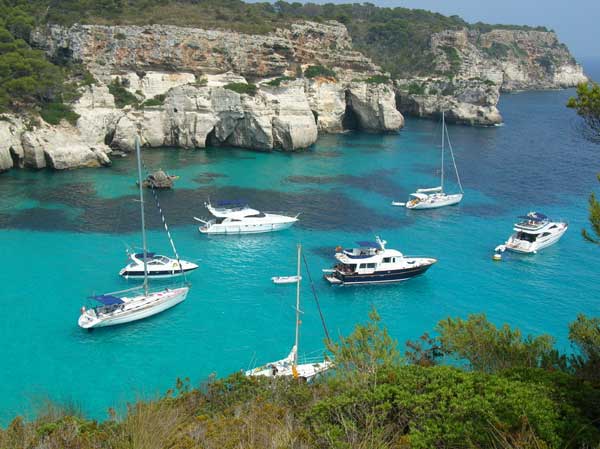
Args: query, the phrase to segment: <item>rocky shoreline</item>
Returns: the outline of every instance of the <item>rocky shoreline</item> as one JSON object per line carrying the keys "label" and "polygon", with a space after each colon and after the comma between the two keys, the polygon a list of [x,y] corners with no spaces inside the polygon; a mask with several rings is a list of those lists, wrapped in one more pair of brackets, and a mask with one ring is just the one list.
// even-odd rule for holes
{"label": "rocky shoreline", "polygon": [[[394,132],[403,127],[405,114],[436,118],[444,108],[448,121],[470,125],[493,125],[503,122],[497,107],[500,91],[570,87],[587,80],[581,68],[553,32],[495,29],[486,33],[466,30],[452,30],[432,35],[430,45],[435,58],[433,75],[392,81],[368,58],[354,49],[346,28],[340,23],[301,22],[266,35],[245,35],[237,32],[154,25],[145,27],[77,25],[68,28],[54,25],[35,30],[31,40],[53,58],[61,58],[84,66],[94,77],[94,83],[81,89],[81,97],[72,105],[79,118],[74,126],[64,122],[54,127],[29,116],[3,115],[0,121],[0,171],[21,167],[61,169],[109,165],[111,150],[132,151],[134,134],[139,134],[145,147],[201,148],[222,145],[268,151],[276,149],[291,151],[305,148],[315,143],[320,133],[333,133],[352,128],[373,132]],[[135,104],[120,105],[111,89],[116,83],[135,100]],[[313,66],[330,68],[335,75],[307,76],[307,69]],[[233,89],[231,85],[252,87],[248,91]]]}

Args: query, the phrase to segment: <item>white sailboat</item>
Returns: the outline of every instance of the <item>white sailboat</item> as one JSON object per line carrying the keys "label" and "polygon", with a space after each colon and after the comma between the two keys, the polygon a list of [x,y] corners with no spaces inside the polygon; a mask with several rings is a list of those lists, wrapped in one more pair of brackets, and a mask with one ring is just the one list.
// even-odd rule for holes
{"label": "white sailboat", "polygon": [[[445,122],[445,114],[442,110],[442,139],[441,162],[441,175],[440,186],[429,188],[422,188],[411,194],[411,198],[406,203],[400,202],[391,202],[395,206],[403,206],[409,209],[429,209],[458,204],[462,199],[464,194],[459,175],[447,129]],[[444,163],[445,143],[447,139],[448,146],[456,175],[460,193],[449,194],[444,192]]]}
{"label": "white sailboat", "polygon": [[296,291],[296,312],[295,335],[295,342],[288,356],[282,359],[246,371],[245,375],[251,377],[255,376],[274,377],[290,377],[303,379],[308,381],[312,379],[316,376],[332,368],[333,362],[327,359],[320,359],[312,360],[304,359],[300,364],[298,358],[299,333],[300,317],[301,312],[300,307],[301,259],[301,245],[298,244],[297,260]]}
{"label": "white sailboat", "polygon": [[143,283],[141,287],[96,296],[92,298],[102,305],[89,309],[82,306],[78,324],[81,328],[87,329],[110,326],[135,321],[155,315],[176,305],[185,300],[190,288],[186,286],[172,289],[166,288],[156,291],[150,292],[148,284],[148,256],[145,227],[144,202],[144,196],[142,182],[141,156],[140,151],[139,140],[136,136],[136,150],[138,173],[143,251],[142,255],[143,265]]}

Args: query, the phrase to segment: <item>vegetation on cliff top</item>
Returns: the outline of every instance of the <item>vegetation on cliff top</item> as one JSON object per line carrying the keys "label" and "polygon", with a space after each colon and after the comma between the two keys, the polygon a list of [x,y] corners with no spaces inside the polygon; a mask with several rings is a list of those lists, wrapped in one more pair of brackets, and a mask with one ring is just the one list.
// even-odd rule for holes
{"label": "vegetation on cliff top", "polygon": [[419,9],[377,7],[371,3],[323,4],[278,1],[274,3],[246,3],[240,0],[64,0],[60,1],[42,0],[31,0],[30,4],[35,6],[38,22],[43,23],[49,22],[69,25],[78,22],[109,25],[130,24],[144,25],[153,24],[167,24],[228,29],[250,33],[267,33],[278,27],[287,27],[292,21],[307,20],[319,22],[335,20],[346,25],[356,48],[362,51],[394,76],[431,73],[433,59],[428,47],[431,34],[450,29],[468,28],[486,32],[494,28],[547,30],[542,27],[535,28],[520,26],[504,25],[470,24],[457,16],[447,16]]}
{"label": "vegetation on cliff top", "polygon": [[[596,448],[600,442],[600,371],[598,367],[600,344],[600,321],[581,316],[570,327],[570,339],[579,351],[570,358],[555,351],[550,336],[523,337],[519,331],[505,326],[498,328],[481,316],[443,320],[437,327],[438,337],[423,336],[418,342],[408,342],[407,362],[402,359],[395,342],[379,324],[379,317],[372,311],[370,323],[356,327],[352,334],[329,346],[336,363],[336,372],[311,384],[288,379],[245,378],[240,372],[221,380],[212,379],[197,389],[190,389],[187,381],[178,381],[176,388],[161,399],[130,404],[123,416],[111,409],[106,422],[88,421],[72,410],[46,409],[31,423],[17,417],[5,430],[0,430],[0,448],[5,449],[54,448],[69,449],[108,448],[169,449],[204,448],[404,448],[503,448],[507,449]],[[441,360],[455,359],[463,368],[439,365]]]}

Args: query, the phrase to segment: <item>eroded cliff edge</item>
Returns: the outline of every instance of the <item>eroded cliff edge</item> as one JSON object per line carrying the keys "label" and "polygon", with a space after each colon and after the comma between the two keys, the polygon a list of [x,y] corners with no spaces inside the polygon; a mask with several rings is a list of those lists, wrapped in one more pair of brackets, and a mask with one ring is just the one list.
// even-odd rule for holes
{"label": "eroded cliff edge", "polygon": [[[582,70],[552,32],[497,30],[485,33],[463,30],[449,31],[433,35],[430,42],[435,70],[431,76],[392,81],[367,57],[354,49],[346,28],[340,23],[299,22],[265,35],[250,35],[231,31],[198,29],[163,25],[141,26],[74,25],[70,27],[50,26],[35,30],[31,40],[53,58],[84,66],[95,78],[94,84],[82,88],[82,95],[73,106],[79,116],[76,125],[51,126],[25,117],[7,116],[0,122],[0,171],[14,167],[53,168],[58,169],[109,164],[112,149],[131,151],[134,133],[139,133],[145,147],[171,146],[201,149],[207,145],[228,145],[261,150],[306,148],[315,142],[319,132],[339,132],[351,127],[374,132],[393,132],[404,126],[401,112],[423,116],[435,116],[444,108],[450,120],[473,125],[491,125],[502,121],[497,105],[501,90],[569,87],[585,80]],[[124,106],[115,92],[115,85],[130,94],[134,104]],[[305,76],[311,66],[327,67],[336,74]],[[252,89],[238,89],[245,84]]]}

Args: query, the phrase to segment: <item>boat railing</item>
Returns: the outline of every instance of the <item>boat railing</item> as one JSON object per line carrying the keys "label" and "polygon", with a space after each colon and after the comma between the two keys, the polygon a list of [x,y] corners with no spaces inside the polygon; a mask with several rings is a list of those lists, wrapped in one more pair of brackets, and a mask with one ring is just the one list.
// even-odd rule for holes
{"label": "boat railing", "polygon": [[[260,211],[265,214],[280,215],[288,217],[292,216],[293,215],[289,215],[289,212],[283,211],[274,211],[271,210],[267,211]],[[294,216],[296,218],[301,214],[299,213]]]}

